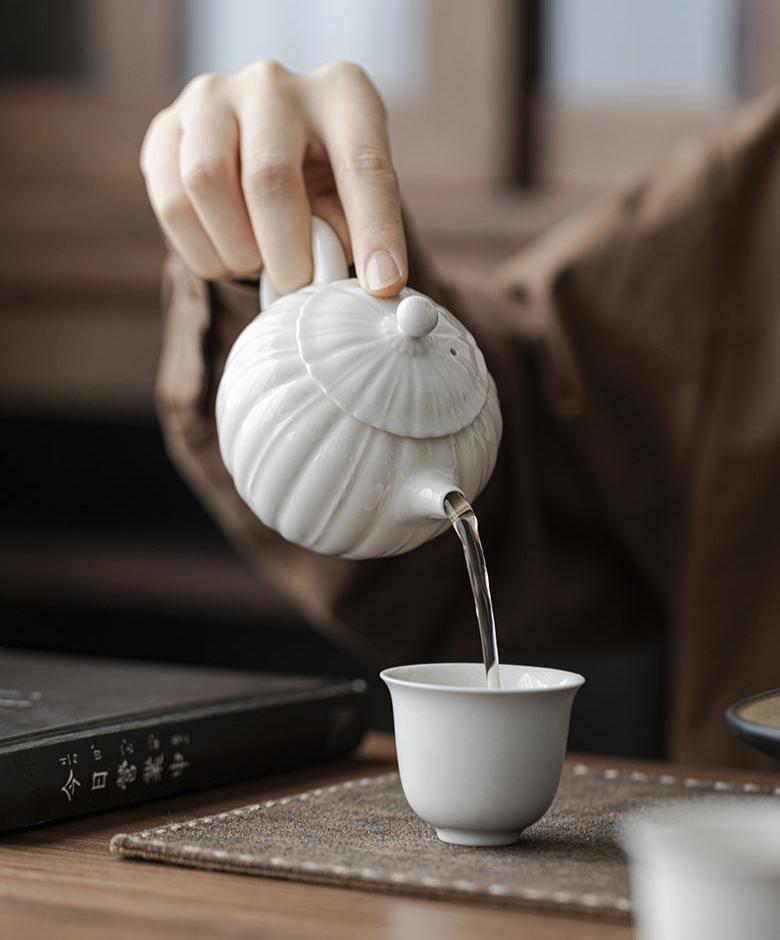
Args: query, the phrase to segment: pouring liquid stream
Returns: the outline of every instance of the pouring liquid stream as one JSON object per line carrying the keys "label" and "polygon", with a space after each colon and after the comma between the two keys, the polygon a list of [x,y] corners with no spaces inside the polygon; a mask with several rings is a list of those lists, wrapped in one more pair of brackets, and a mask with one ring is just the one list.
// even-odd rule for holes
{"label": "pouring liquid stream", "polygon": [[459,492],[451,492],[444,499],[444,507],[450,521],[463,547],[467,570],[474,599],[486,673],[487,688],[500,688],[499,658],[498,654],[494,616],[487,569],[478,529],[477,517],[468,501]]}

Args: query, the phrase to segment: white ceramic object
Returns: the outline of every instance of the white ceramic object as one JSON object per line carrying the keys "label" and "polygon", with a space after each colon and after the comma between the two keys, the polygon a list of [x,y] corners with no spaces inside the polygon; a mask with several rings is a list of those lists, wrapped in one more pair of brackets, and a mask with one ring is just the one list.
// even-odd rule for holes
{"label": "white ceramic object", "polygon": [[228,358],[217,396],[217,424],[222,457],[241,497],[264,523],[291,541],[317,552],[359,559],[403,553],[434,537],[448,527],[443,498],[456,489],[472,502],[489,480],[495,461],[503,427],[495,386],[473,337],[446,309],[407,287],[398,298],[379,300],[364,292],[356,279],[348,279],[343,252],[335,234],[322,220],[312,219],[314,282],[291,295],[278,297],[267,277],[261,281],[262,313],[240,334]]}
{"label": "white ceramic object", "polygon": [[631,879],[639,940],[776,940],[780,935],[780,800],[752,796],[741,801],[711,800],[677,805],[626,821],[621,838],[631,860]]}
{"label": "white ceramic object", "polygon": [[391,692],[400,778],[406,799],[416,814],[435,827],[439,838],[448,843],[475,846],[507,845],[518,840],[523,830],[544,815],[556,795],[564,760],[572,702],[584,679],[576,674],[554,669],[500,664],[501,689],[487,688],[483,663],[431,664],[394,667],[380,673]]}

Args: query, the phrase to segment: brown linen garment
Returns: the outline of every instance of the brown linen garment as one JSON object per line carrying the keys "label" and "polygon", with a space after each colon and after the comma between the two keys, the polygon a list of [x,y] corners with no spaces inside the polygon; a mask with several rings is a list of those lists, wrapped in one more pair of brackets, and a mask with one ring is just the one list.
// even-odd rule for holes
{"label": "brown linen garment", "polygon": [[[683,145],[641,184],[554,229],[515,255],[478,287],[439,284],[412,240],[410,284],[445,303],[475,334],[498,386],[505,432],[494,477],[476,504],[491,572],[504,660],[554,663],[555,650],[627,645],[665,634],[670,649],[669,730],[673,757],[692,762],[744,763],[757,759],[726,730],[722,709],[742,696],[780,684],[780,97],[772,96],[744,111],[720,137]],[[354,562],[314,555],[286,542],[262,525],[238,497],[218,453],[213,402],[227,352],[238,333],[257,312],[257,288],[244,283],[204,283],[170,257],[164,280],[165,326],[158,392],[161,419],[172,458],[236,544],[265,577],[294,599],[313,623],[379,665],[420,660],[475,658],[477,641],[458,540],[443,537],[399,558]]]}

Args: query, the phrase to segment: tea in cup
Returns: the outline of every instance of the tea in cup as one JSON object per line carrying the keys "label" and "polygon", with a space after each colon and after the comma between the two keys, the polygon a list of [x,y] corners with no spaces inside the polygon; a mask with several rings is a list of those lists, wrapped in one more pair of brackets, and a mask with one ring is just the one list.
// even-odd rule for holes
{"label": "tea in cup", "polygon": [[545,815],[556,794],[564,761],[572,704],[576,693],[585,681],[579,674],[548,668],[500,664],[500,688],[487,688],[484,663],[433,663],[393,667],[380,673],[392,697],[398,763],[402,787],[408,803],[419,817],[434,826],[441,841],[466,846],[497,846],[516,843],[524,829]]}

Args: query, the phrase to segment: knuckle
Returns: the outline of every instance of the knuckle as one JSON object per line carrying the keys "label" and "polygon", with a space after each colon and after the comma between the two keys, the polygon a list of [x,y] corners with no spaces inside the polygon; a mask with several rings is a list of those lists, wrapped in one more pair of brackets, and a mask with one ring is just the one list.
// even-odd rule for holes
{"label": "knuckle", "polygon": [[325,65],[321,70],[321,74],[325,77],[340,81],[357,83],[372,84],[367,74],[363,68],[355,62],[344,60],[337,60]]}
{"label": "knuckle", "polygon": [[230,177],[230,166],[225,159],[214,159],[194,164],[182,173],[182,181],[186,191],[197,196],[208,195],[223,189]]}
{"label": "knuckle", "polygon": [[205,264],[202,262],[193,262],[189,265],[197,276],[204,280],[218,280],[225,277],[228,272],[224,267],[213,264]]}
{"label": "knuckle", "polygon": [[252,196],[275,197],[286,197],[296,188],[300,170],[292,163],[286,160],[269,159],[257,161],[245,171],[243,178],[243,186],[248,195]]}
{"label": "knuckle", "polygon": [[158,217],[164,226],[174,229],[189,218],[191,211],[190,203],[185,193],[178,192],[162,200],[157,204],[156,209]]}
{"label": "knuckle", "polygon": [[139,158],[139,163],[141,171],[145,175],[147,174],[150,158],[155,147],[155,142],[160,130],[164,128],[168,123],[174,119],[171,106],[163,109],[154,116],[147,127],[141,146]]}
{"label": "knuckle", "polygon": [[171,119],[172,115],[172,110],[171,105],[162,109],[154,115],[147,128],[145,135],[145,139],[147,140],[153,135]]}
{"label": "knuckle", "polygon": [[247,232],[242,236],[221,241],[217,246],[221,258],[225,263],[233,276],[240,277],[248,276],[257,273],[261,265],[262,261],[257,245],[252,236]]}
{"label": "knuckle", "polygon": [[250,64],[240,71],[240,75],[250,81],[255,82],[270,83],[278,80],[288,73],[283,65],[276,60],[272,59],[263,59]]}
{"label": "knuckle", "polygon": [[366,222],[359,232],[364,241],[379,244],[392,245],[397,243],[402,232],[400,220],[389,214]]}
{"label": "knuckle", "polygon": [[231,273],[234,277],[248,277],[257,273],[262,263],[258,252],[254,256],[240,257],[236,257],[228,259]]}
{"label": "knuckle", "polygon": [[365,176],[394,182],[396,178],[395,169],[389,155],[380,148],[368,145],[353,148],[347,156],[344,167],[345,172],[352,175]]}
{"label": "knuckle", "polygon": [[182,91],[181,98],[204,97],[212,94],[220,83],[222,77],[218,74],[213,72],[209,72],[200,74],[189,81]]}

